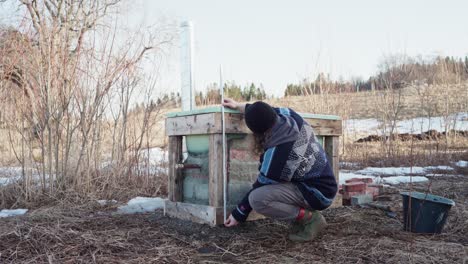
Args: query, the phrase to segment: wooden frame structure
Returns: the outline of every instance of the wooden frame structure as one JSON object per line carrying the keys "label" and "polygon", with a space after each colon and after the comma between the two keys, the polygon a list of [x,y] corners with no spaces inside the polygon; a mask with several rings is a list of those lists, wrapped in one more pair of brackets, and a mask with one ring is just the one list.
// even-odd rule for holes
{"label": "wooden frame structure", "polygon": [[[168,144],[169,160],[168,197],[165,208],[167,215],[200,223],[206,223],[212,226],[223,224],[223,202],[222,133],[221,107],[214,107],[200,110],[167,114],[166,125],[166,134],[169,138]],[[183,202],[182,151],[183,137],[189,135],[209,135],[209,184],[208,188],[209,196],[208,205],[193,204]],[[301,114],[306,121],[312,126],[317,136],[322,139],[323,146],[331,163],[335,175],[339,180],[339,137],[342,133],[342,120],[337,116]],[[251,132],[246,126],[241,113],[227,109],[225,113],[225,128],[226,134],[250,134]],[[334,201],[334,207],[341,204],[340,197]],[[248,219],[256,218],[256,214],[251,214]]]}

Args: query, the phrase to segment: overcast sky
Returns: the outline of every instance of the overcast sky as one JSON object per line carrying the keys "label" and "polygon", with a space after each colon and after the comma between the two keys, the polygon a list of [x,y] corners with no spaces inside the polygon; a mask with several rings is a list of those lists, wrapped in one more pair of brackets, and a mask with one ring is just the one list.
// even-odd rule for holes
{"label": "overcast sky", "polygon": [[144,19],[148,22],[161,15],[180,21],[187,20],[193,21],[195,26],[196,64],[196,83],[198,89],[204,88],[208,83],[217,81],[219,64],[223,66],[225,80],[234,80],[240,84],[250,82],[261,83],[276,94],[282,94],[287,83],[297,82],[304,78],[315,76],[319,71],[328,72],[336,79],[341,76],[346,79],[352,76],[360,76],[366,79],[377,71],[377,64],[386,54],[403,53],[412,56],[420,55],[433,56],[437,54],[453,56],[468,56],[468,1],[393,0],[389,1],[364,0],[322,1],[300,0],[283,1],[261,0],[251,1],[243,0],[231,1],[209,0],[186,1],[178,0],[143,0]]}
{"label": "overcast sky", "polygon": [[[156,23],[162,17],[177,24],[186,20],[194,21],[195,29],[195,41],[196,53],[195,70],[196,90],[203,90],[208,84],[219,80],[219,65],[223,66],[224,80],[233,80],[242,85],[249,82],[262,83],[268,92],[278,95],[282,95],[287,83],[295,83],[305,78],[315,78],[318,72],[327,72],[337,80],[340,76],[347,80],[353,76],[359,76],[365,79],[376,72],[378,63],[386,54],[401,53],[411,56],[421,55],[426,56],[444,55],[455,56],[468,56],[468,1],[404,0],[379,1],[373,0],[314,1],[310,0],[292,0],[288,1],[274,0],[239,0],[233,1],[209,0],[133,0],[134,5],[128,15],[129,21],[146,24]],[[167,66],[163,72],[161,83],[170,90],[179,90],[178,48],[175,48],[168,58]],[[5,9],[0,13],[5,17]]]}

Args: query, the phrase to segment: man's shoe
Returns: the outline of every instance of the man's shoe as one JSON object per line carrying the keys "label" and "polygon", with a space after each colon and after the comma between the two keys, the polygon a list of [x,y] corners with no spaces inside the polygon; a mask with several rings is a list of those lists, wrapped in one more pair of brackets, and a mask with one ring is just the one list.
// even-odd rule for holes
{"label": "man's shoe", "polygon": [[299,232],[293,233],[288,236],[290,240],[297,242],[311,241],[317,237],[325,228],[327,224],[325,219],[322,214],[317,211],[310,211],[306,210],[306,216],[311,213],[311,217],[306,218],[296,221],[297,225],[301,228],[298,228]]}
{"label": "man's shoe", "polygon": [[289,235],[295,234],[304,230],[304,225],[298,222],[299,221],[294,221],[292,224],[292,225],[289,231]]}

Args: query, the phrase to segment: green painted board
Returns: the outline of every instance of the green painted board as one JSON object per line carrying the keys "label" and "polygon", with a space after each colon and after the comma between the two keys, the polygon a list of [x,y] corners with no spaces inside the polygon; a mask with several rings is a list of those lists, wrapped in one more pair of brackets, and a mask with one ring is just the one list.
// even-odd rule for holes
{"label": "green painted board", "polygon": [[[170,118],[173,117],[185,116],[202,114],[222,112],[221,107],[222,106],[216,106],[214,107],[210,107],[201,109],[197,109],[189,111],[173,112],[166,114],[166,117]],[[239,113],[240,115],[240,111],[234,110],[229,108],[225,108],[225,113]]]}
{"label": "green painted board", "polygon": [[[221,107],[222,106],[216,106],[212,107],[205,108],[199,109],[197,109],[189,111],[173,112],[166,114],[166,117],[170,118],[184,116],[196,115],[200,114],[213,113],[222,112]],[[340,116],[330,115],[313,114],[307,113],[298,113],[304,118],[322,119],[331,120],[341,120]],[[239,111],[230,109],[229,108],[225,108],[225,113],[240,113]]]}

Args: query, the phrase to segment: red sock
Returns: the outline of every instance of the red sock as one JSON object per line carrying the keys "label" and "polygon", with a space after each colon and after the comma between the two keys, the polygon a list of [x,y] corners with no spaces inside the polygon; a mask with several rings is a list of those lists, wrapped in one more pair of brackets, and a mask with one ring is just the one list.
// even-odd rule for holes
{"label": "red sock", "polygon": [[300,208],[299,212],[296,218],[297,221],[304,220],[310,220],[312,218],[313,214],[311,211],[307,211],[303,208]]}
{"label": "red sock", "polygon": [[305,214],[305,210],[304,208],[300,208],[299,212],[296,218],[297,221],[298,219],[298,221],[304,218]]}

